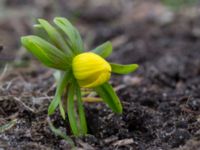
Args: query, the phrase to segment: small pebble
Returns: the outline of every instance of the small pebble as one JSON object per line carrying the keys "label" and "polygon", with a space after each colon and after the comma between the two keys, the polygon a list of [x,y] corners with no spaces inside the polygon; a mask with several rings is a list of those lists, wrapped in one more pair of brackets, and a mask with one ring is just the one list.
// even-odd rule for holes
{"label": "small pebble", "polygon": [[171,142],[172,147],[177,147],[181,145],[185,144],[186,140],[188,140],[189,139],[191,135],[190,134],[187,130],[183,129],[177,129],[172,135],[171,140],[172,144]]}
{"label": "small pebble", "polygon": [[188,106],[191,110],[196,111],[200,110],[200,98],[190,98],[187,103]]}

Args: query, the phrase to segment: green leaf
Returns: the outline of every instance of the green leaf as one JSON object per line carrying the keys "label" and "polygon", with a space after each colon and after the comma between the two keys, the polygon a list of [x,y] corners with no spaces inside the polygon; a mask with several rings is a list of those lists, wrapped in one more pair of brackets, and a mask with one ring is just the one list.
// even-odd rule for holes
{"label": "green leaf", "polygon": [[87,125],[86,120],[85,113],[83,105],[81,91],[79,86],[76,82],[76,93],[77,97],[78,109],[79,117],[80,125],[80,129],[83,135],[87,133]]}
{"label": "green leaf", "polygon": [[104,43],[99,46],[90,52],[93,52],[99,55],[104,58],[108,57],[112,52],[112,43],[108,41]]}
{"label": "green leaf", "polygon": [[45,20],[43,19],[38,19],[38,21],[40,24],[42,26],[49,36],[50,40],[61,50],[65,52],[68,56],[72,56],[73,55],[67,44],[66,45],[65,41],[59,32],[50,24]]}
{"label": "green leaf", "polygon": [[49,42],[50,40],[50,39],[47,33],[44,29],[40,24],[35,24],[34,26],[33,24],[34,30],[34,32],[35,34],[43,39],[44,39]]}
{"label": "green leaf", "polygon": [[[49,38],[49,36],[42,26],[41,24],[35,24],[34,27],[34,32],[35,34],[43,39],[44,39],[49,42],[50,41],[52,40]],[[71,44],[69,40],[60,28],[56,28],[58,32],[59,32],[63,39],[66,44],[70,50],[71,52],[72,48]]]}
{"label": "green leaf", "polygon": [[[61,97],[64,90],[70,79],[72,75],[71,76],[71,72],[66,71],[60,79],[60,80],[57,85],[56,93],[54,98],[50,104],[48,110],[48,115],[52,115],[55,111],[61,101]],[[63,110],[61,110],[61,114],[63,117]]]}
{"label": "green leaf", "polygon": [[53,100],[51,102],[48,108],[48,115],[52,115],[55,111],[58,106],[60,101],[61,101],[61,97],[60,97],[56,95],[55,95]]}
{"label": "green leaf", "polygon": [[112,70],[112,72],[119,74],[127,74],[136,70],[139,66],[136,64],[123,65],[119,64],[110,63]]}
{"label": "green leaf", "polygon": [[81,53],[82,51],[83,53],[84,48],[83,44],[82,39],[78,31],[66,18],[60,17],[56,17],[54,20],[54,22],[68,37],[70,41],[71,45],[72,48],[74,53],[77,54]]}
{"label": "green leaf", "polygon": [[66,117],[65,110],[64,110],[61,100],[59,103],[59,109],[62,117],[65,121]]}
{"label": "green leaf", "polygon": [[61,51],[54,46],[49,43],[41,38],[36,36],[26,36],[21,38],[21,41],[24,47],[29,51],[36,57],[45,65],[49,67],[57,69],[66,71],[67,69],[71,68],[71,58],[67,56]]}
{"label": "green leaf", "polygon": [[120,101],[118,97],[110,84],[106,82],[106,83],[103,84],[95,88],[96,91],[106,104],[115,112],[121,114],[122,112],[122,106]]}
{"label": "green leaf", "polygon": [[68,116],[71,128],[72,131],[75,136],[78,136],[79,134],[78,126],[76,125],[78,125],[75,113],[76,113],[75,110],[74,104],[74,100],[75,88],[73,84],[70,84],[69,86],[69,90],[68,97],[67,106]]}

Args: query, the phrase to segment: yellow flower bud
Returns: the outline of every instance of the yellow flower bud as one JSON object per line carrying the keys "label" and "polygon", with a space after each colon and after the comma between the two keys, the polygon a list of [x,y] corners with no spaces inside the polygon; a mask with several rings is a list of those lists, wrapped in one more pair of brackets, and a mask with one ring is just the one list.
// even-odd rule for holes
{"label": "yellow flower bud", "polygon": [[88,88],[95,87],[102,84],[110,79],[111,73],[111,67],[109,63],[104,59],[100,56],[94,53],[90,52],[86,52],[78,55],[74,57],[72,64],[73,73],[79,84],[82,87]]}

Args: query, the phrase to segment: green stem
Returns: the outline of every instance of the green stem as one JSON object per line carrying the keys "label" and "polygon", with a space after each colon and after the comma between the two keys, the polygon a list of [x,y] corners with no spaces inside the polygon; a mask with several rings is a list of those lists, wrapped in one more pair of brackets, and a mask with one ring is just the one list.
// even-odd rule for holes
{"label": "green stem", "polygon": [[68,116],[71,128],[72,131],[75,136],[78,136],[79,134],[78,125],[77,127],[77,122],[74,109],[74,99],[75,89],[73,84],[70,84],[69,87],[68,99],[67,104],[67,108]]}
{"label": "green stem", "polygon": [[78,109],[79,117],[80,125],[80,129],[83,135],[87,133],[87,125],[86,120],[85,113],[82,100],[80,87],[78,86],[80,85],[76,84],[76,93],[77,97]]}

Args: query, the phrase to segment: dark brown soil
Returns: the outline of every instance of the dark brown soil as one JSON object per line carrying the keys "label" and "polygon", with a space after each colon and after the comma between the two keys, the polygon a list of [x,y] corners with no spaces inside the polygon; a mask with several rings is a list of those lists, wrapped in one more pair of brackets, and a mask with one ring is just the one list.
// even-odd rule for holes
{"label": "dark brown soil", "polygon": [[[123,76],[113,75],[111,82],[115,88],[123,104],[123,115],[116,115],[102,103],[85,103],[86,114],[87,118],[89,132],[87,136],[79,138],[70,136],[68,122],[62,120],[58,112],[50,118],[55,126],[60,129],[71,137],[76,147],[80,149],[89,150],[97,149],[102,150],[124,149],[131,150],[168,150],[172,149],[181,150],[200,150],[200,36],[200,13],[188,14],[191,10],[195,11],[195,8],[189,8],[174,14],[174,16],[167,21],[163,21],[161,14],[166,12],[163,5],[158,2],[147,3],[142,1],[136,1],[134,7],[134,11],[130,10],[126,13],[117,7],[110,10],[109,15],[105,12],[101,13],[90,7],[86,6],[62,5],[63,9],[68,6],[83,12],[79,16],[77,25],[80,29],[88,48],[94,47],[107,40],[112,40],[114,47],[114,52],[109,61],[121,63],[137,63],[141,66],[138,71],[129,75]],[[30,60],[30,56],[20,50],[19,38],[15,41],[8,45],[2,44],[3,49],[0,55],[1,60],[0,65],[5,70],[5,62],[12,62],[13,57],[16,59],[14,64],[8,65],[5,73],[0,74],[0,149],[35,149],[39,150],[48,149],[71,149],[73,145],[59,137],[55,136],[48,126],[47,117],[47,109],[55,91],[54,79],[52,75],[53,71],[47,69],[34,60]],[[13,37],[18,37],[22,34],[30,34],[32,28],[26,19],[23,19],[23,32],[17,33]],[[13,32],[16,26],[5,27],[2,20],[0,25],[6,29],[6,34]],[[9,8],[15,6],[15,2],[20,6],[22,1],[8,1],[6,5]],[[109,10],[109,5],[102,5],[98,10]],[[74,15],[74,12],[69,9],[65,16]],[[40,6],[44,7],[52,12],[50,5]],[[149,10],[156,10],[153,15],[149,15]],[[139,8],[145,8],[141,15]],[[0,28],[0,32],[5,34],[4,30]],[[12,37],[7,36],[7,38],[13,41]],[[126,5],[131,4],[128,0]],[[44,11],[41,16],[45,16]],[[134,17],[130,15],[134,12]]]}

